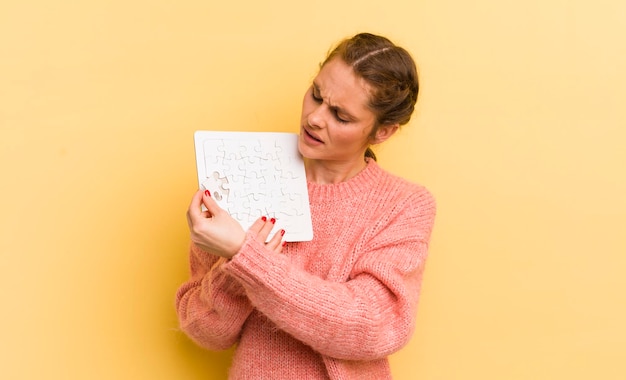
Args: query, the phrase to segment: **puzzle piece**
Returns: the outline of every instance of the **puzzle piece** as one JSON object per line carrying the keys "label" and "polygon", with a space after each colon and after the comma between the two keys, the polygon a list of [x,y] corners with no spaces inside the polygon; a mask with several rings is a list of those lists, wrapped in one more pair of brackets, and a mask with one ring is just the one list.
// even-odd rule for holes
{"label": "puzzle piece", "polygon": [[202,147],[204,153],[205,167],[207,170],[205,173],[205,177],[210,177],[212,174],[207,171],[209,170],[216,165],[219,165],[221,159],[224,155],[219,153],[222,152],[224,143],[223,140],[217,139],[208,139],[203,142]]}
{"label": "puzzle piece", "polygon": [[244,188],[250,193],[259,193],[264,194],[266,191],[266,178],[260,175],[255,171],[250,171],[244,178]]}
{"label": "puzzle piece", "polygon": [[228,184],[228,177],[221,175],[219,172],[215,171],[207,178],[202,182],[202,186],[205,190],[209,190],[214,198],[219,202],[223,200],[228,203],[228,199],[230,191]]}
{"label": "puzzle piece", "polygon": [[260,142],[259,146],[255,148],[257,155],[263,159],[272,160],[278,160],[278,148],[275,141],[265,140]]}
{"label": "puzzle piece", "polygon": [[242,140],[239,145],[238,150],[242,159],[250,158],[253,159],[257,159],[260,145],[260,142],[257,140]]}

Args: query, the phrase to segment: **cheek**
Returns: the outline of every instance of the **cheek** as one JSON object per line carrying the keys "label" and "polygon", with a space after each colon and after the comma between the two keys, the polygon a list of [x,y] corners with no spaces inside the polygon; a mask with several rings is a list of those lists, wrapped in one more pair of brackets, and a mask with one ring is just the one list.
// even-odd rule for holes
{"label": "cheek", "polygon": [[306,97],[305,97],[302,102],[302,106],[301,111],[302,109],[302,114],[303,116],[307,114],[308,114],[309,108],[309,106]]}
{"label": "cheek", "polygon": [[349,128],[343,129],[339,128],[335,130],[334,137],[334,141],[335,141],[345,146],[348,146],[356,148],[361,148],[369,145],[369,137],[367,128]]}
{"label": "cheek", "polygon": [[303,118],[311,112],[313,102],[310,95],[310,90],[304,94],[304,96],[302,102],[302,118]]}

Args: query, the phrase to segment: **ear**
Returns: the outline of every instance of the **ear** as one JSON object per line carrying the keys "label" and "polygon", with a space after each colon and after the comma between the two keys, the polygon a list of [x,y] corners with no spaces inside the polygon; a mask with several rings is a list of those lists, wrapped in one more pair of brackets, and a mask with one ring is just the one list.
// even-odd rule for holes
{"label": "ear", "polygon": [[385,141],[393,135],[399,128],[399,124],[395,123],[397,124],[384,125],[380,126],[376,132],[376,133],[373,139],[372,144],[377,144],[381,143]]}

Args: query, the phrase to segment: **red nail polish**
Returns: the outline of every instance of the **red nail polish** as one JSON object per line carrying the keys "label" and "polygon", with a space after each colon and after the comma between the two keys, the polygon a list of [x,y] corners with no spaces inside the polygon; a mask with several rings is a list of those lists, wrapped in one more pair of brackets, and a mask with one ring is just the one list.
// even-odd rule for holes
{"label": "red nail polish", "polygon": [[283,247],[286,246],[287,242],[288,241],[283,241],[282,245]]}
{"label": "red nail polish", "polygon": [[275,224],[276,220],[275,218],[271,218],[270,221],[272,224]]}
{"label": "red nail polish", "polygon": [[285,230],[283,229],[280,230],[280,235],[283,236],[284,236],[285,232]]}
{"label": "red nail polish", "polygon": [[266,222],[265,221],[267,220],[266,216],[262,216],[261,220],[262,218],[262,221]]}
{"label": "red nail polish", "polygon": [[210,191],[209,190],[205,190],[205,195],[209,197],[211,196]]}

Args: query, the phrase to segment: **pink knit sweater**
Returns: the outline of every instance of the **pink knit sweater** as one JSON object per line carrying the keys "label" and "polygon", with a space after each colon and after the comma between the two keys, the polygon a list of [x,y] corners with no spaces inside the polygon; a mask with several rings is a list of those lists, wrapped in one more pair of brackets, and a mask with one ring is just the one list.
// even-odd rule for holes
{"label": "pink knit sweater", "polygon": [[178,290],[176,304],[181,328],[200,346],[214,350],[226,349],[237,343],[228,379],[270,380],[291,379],[383,380],[391,378],[387,357],[407,343],[413,331],[422,275],[435,214],[435,201],[426,189],[389,174],[370,159],[367,168],[348,181],[332,185],[308,184],[314,232],[314,241],[287,244],[280,255],[271,252],[249,232],[241,249],[231,260],[218,259],[192,245],[190,252],[191,279]]}

